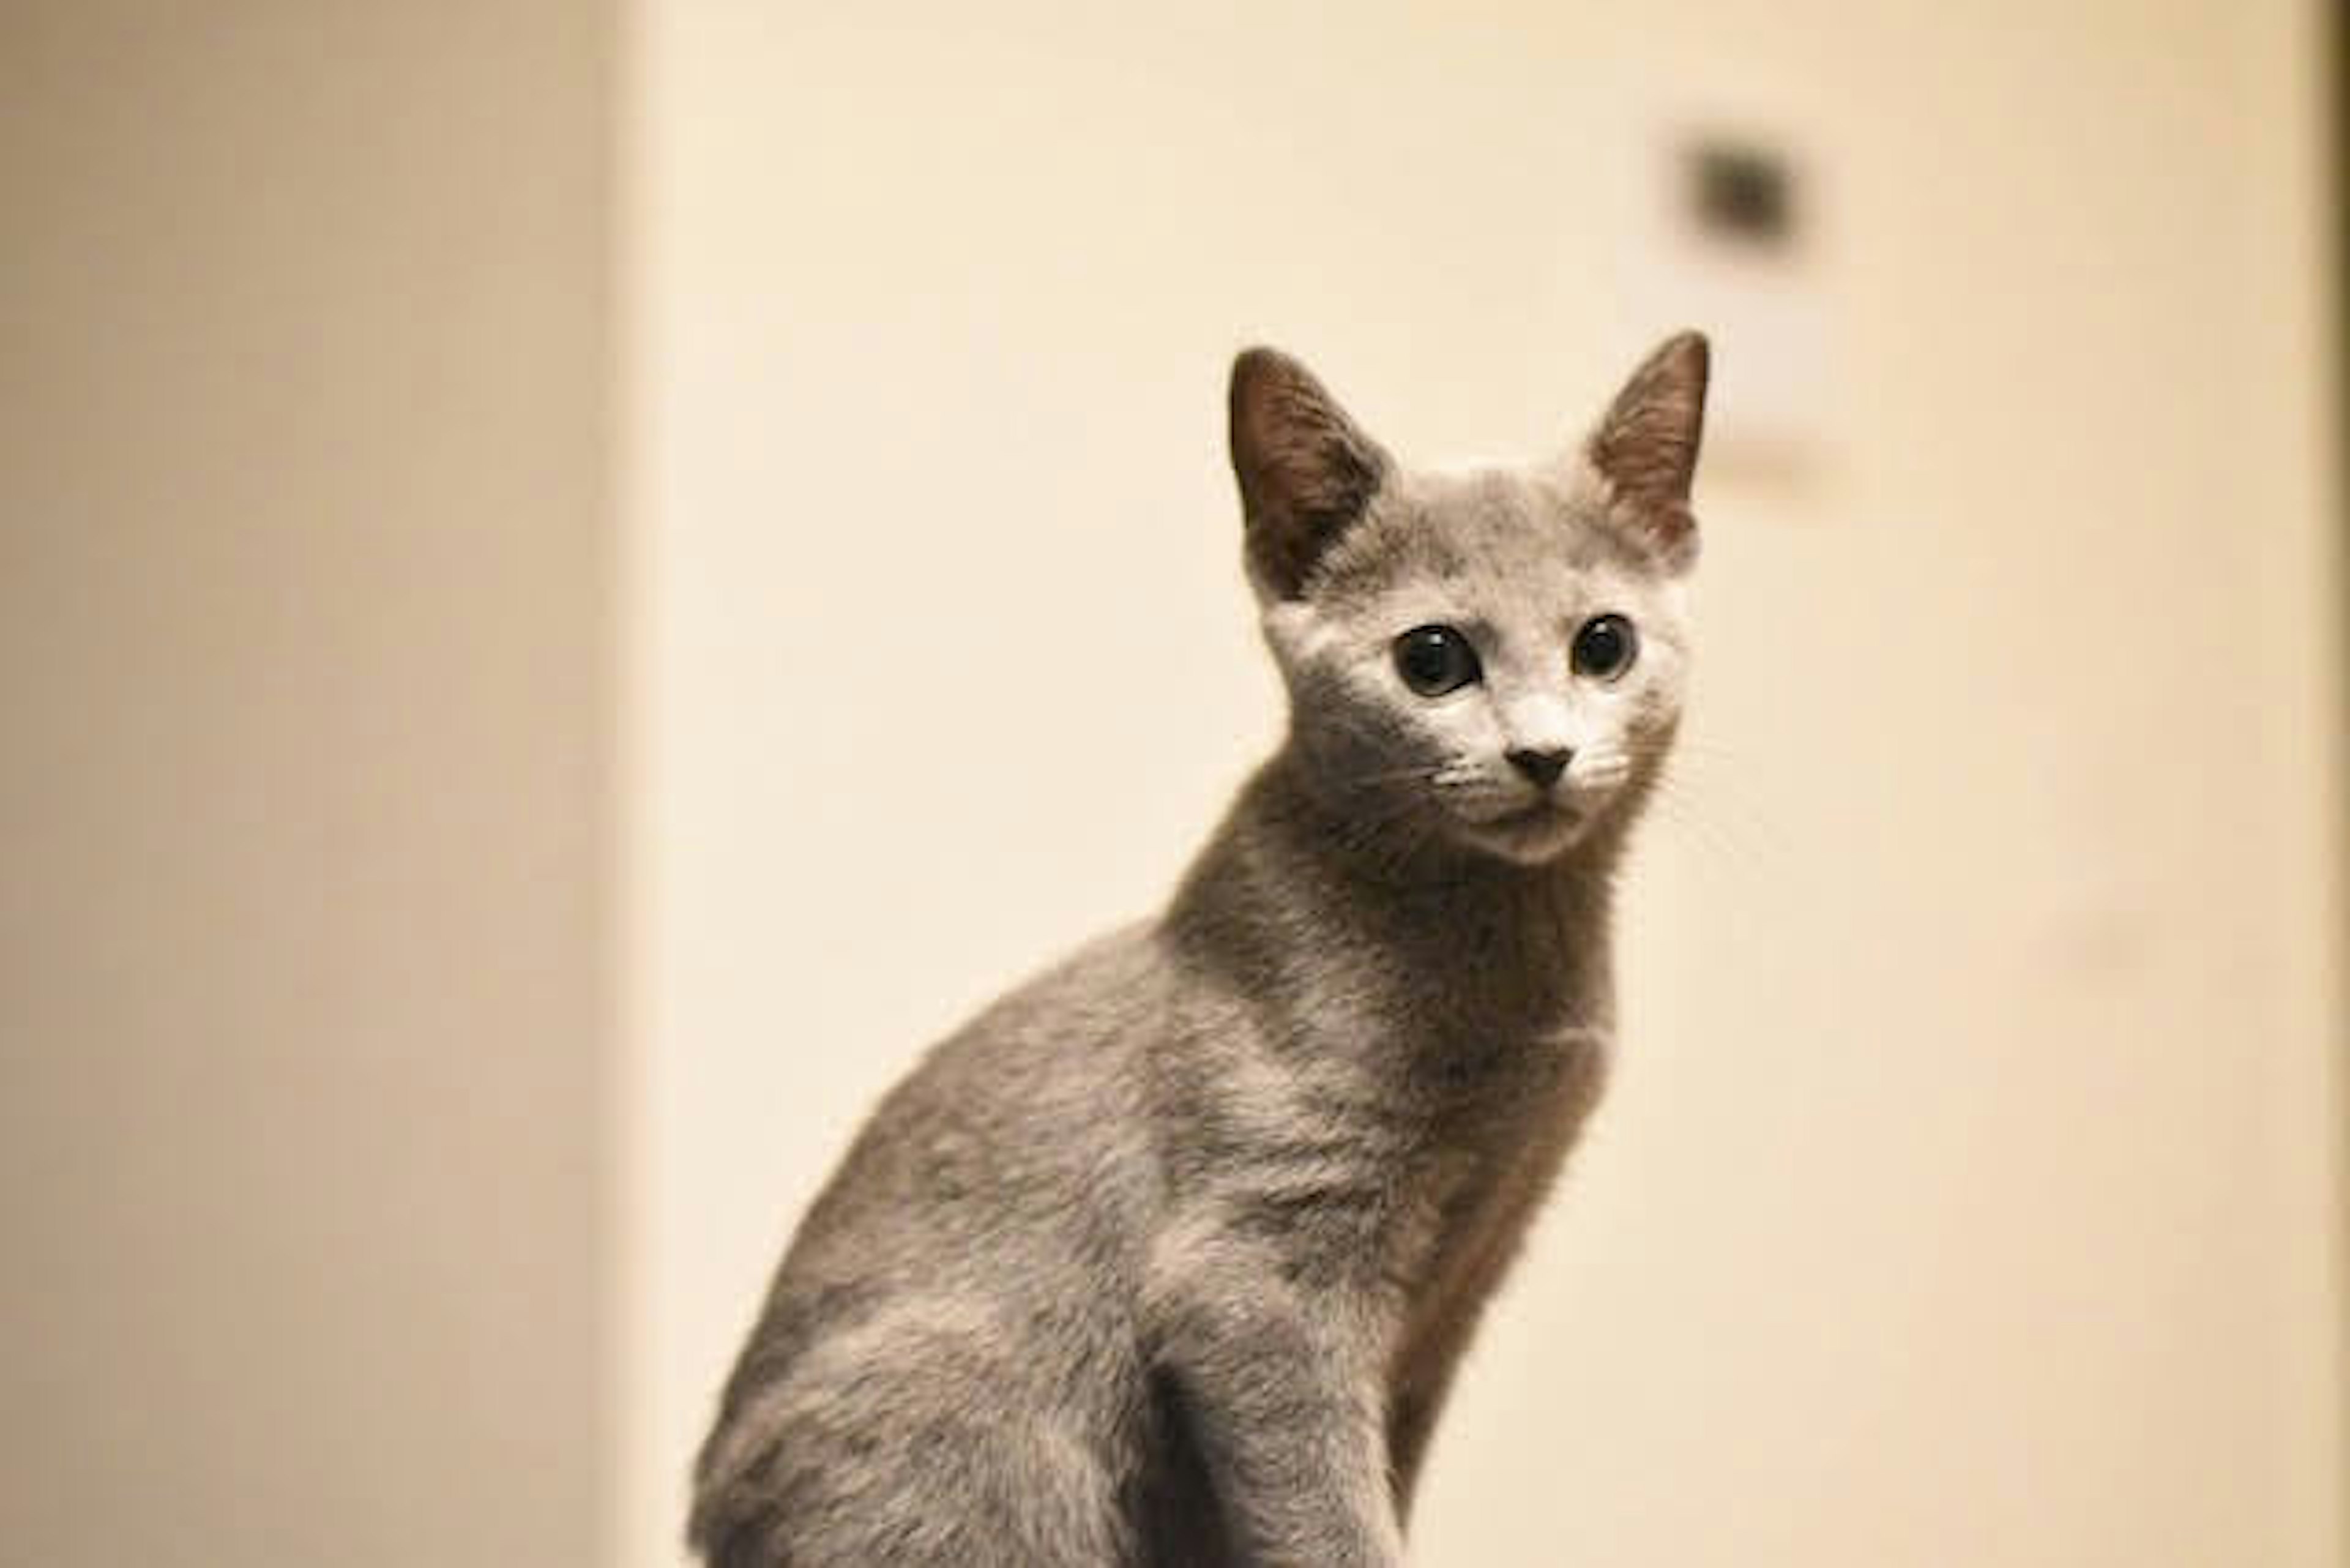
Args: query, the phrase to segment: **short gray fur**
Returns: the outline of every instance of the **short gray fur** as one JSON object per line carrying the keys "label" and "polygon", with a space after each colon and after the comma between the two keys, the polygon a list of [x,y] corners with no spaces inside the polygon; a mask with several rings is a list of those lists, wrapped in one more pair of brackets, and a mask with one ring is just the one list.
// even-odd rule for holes
{"label": "short gray fur", "polygon": [[[1360,431],[1303,366],[1265,348],[1238,358],[1230,401],[1250,573],[1291,699],[1288,738],[1251,780],[1159,918],[1104,937],[1000,1001],[937,1047],[883,1102],[799,1227],[702,1452],[691,1537],[714,1568],[1021,1565],[1399,1564],[1410,1497],[1459,1357],[1602,1085],[1613,1032],[1609,899],[1622,845],[1677,727],[1689,660],[1681,588],[1697,550],[1689,503],[1708,371],[1704,340],[1671,338],[1638,370],[1591,435],[1552,461],[1516,468],[1407,471]],[[1391,653],[1399,632],[1435,622],[1469,633],[1483,679],[1432,700],[1409,689]],[[1575,671],[1568,652],[1577,628],[1605,611],[1635,624],[1638,657],[1613,680]],[[1526,747],[1573,754],[1547,788],[1504,756]]]}

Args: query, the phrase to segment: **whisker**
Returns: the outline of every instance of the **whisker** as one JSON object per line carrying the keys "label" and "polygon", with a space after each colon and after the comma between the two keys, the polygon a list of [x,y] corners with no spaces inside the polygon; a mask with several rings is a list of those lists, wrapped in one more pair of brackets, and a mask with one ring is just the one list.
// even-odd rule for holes
{"label": "whisker", "polygon": [[1715,802],[1694,795],[1679,781],[1669,776],[1658,778],[1649,796],[1660,826],[1693,853],[1687,863],[1709,876],[1716,890],[1732,898],[1741,906],[1760,906],[1767,903],[1781,869],[1781,857],[1715,817],[1709,809]]}

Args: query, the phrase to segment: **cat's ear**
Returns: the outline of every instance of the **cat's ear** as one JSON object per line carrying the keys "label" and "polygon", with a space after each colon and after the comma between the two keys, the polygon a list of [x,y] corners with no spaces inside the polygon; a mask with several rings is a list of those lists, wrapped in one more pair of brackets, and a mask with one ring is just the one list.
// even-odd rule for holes
{"label": "cat's ear", "polygon": [[1297,598],[1315,565],[1335,540],[1362,516],[1388,472],[1389,459],[1358,429],[1318,380],[1300,363],[1276,350],[1258,346],[1240,353],[1232,367],[1229,397],[1231,457],[1243,504],[1248,566],[1262,587],[1277,598]]}
{"label": "cat's ear", "polygon": [[1632,527],[1640,532],[1671,570],[1684,570],[1695,562],[1698,546],[1696,520],[1690,509],[1691,488],[1700,443],[1710,368],[1709,342],[1701,334],[1688,330],[1668,339],[1650,354],[1621,389],[1587,445],[1586,453]]}

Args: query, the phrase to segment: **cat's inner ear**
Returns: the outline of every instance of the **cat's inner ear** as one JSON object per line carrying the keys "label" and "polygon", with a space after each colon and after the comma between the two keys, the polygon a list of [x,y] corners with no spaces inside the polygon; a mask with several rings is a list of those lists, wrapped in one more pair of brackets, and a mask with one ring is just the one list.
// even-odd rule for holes
{"label": "cat's inner ear", "polygon": [[1277,598],[1297,598],[1317,562],[1337,538],[1364,514],[1388,471],[1388,460],[1378,445],[1358,429],[1317,379],[1297,360],[1262,346],[1243,351],[1233,363],[1229,397],[1231,456],[1243,502],[1251,573]]}
{"label": "cat's inner ear", "polygon": [[1680,570],[1694,561],[1697,546],[1696,521],[1690,508],[1691,489],[1701,438],[1711,359],[1708,341],[1700,333],[1684,332],[1666,340],[1641,364],[1617,395],[1587,446],[1587,455],[1634,527],[1644,535],[1669,566]]}

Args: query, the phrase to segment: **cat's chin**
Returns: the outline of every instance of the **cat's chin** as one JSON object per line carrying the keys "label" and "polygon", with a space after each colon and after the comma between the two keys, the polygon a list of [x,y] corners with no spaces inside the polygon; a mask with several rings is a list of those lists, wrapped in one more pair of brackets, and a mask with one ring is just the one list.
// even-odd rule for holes
{"label": "cat's chin", "polygon": [[1463,822],[1457,830],[1460,839],[1473,848],[1519,866],[1537,867],[1557,860],[1582,837],[1590,819],[1583,813],[1544,804],[1483,822]]}

